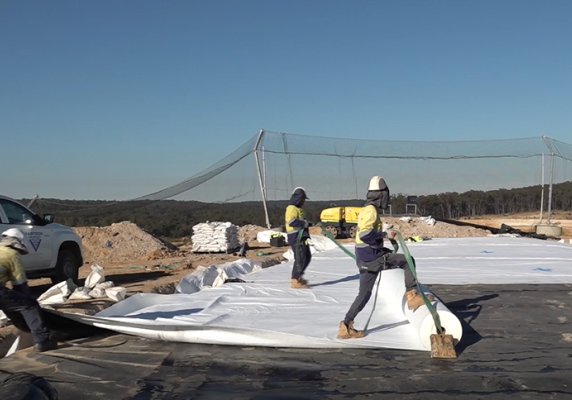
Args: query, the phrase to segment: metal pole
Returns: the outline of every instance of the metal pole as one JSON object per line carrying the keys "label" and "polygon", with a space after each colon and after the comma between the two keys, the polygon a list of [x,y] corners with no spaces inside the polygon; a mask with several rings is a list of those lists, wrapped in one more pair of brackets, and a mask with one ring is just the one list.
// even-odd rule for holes
{"label": "metal pole", "polygon": [[548,202],[547,221],[547,225],[550,225],[551,221],[552,203],[552,194],[554,175],[554,158],[555,154],[550,143],[548,138],[543,134],[542,138],[550,152],[551,158],[551,165],[550,170],[551,168],[550,174],[551,174],[549,186]]}
{"label": "metal pole", "polygon": [[27,207],[30,208],[35,202],[39,197],[39,196],[37,193],[35,196],[30,202]]}
{"label": "metal pole", "polygon": [[263,178],[264,198],[267,199],[267,195],[266,174],[265,152],[265,151],[264,147],[262,147],[262,164]]}
{"label": "metal pole", "polygon": [[290,175],[290,183],[291,185],[290,190],[294,189],[293,177],[291,161],[290,154],[288,151],[286,137],[285,133],[281,133],[282,137],[284,149],[285,153],[286,153],[287,159]]}
{"label": "metal pole", "polygon": [[554,155],[552,152],[551,157],[551,174],[549,186],[548,204],[547,219],[547,225],[550,225],[551,221],[552,205],[552,200],[554,173]]}
{"label": "metal pole", "polygon": [[545,172],[544,161],[544,153],[542,153],[541,170],[541,200],[540,211],[539,224],[543,223],[542,222],[543,216],[544,194],[544,176]]}
{"label": "metal pole", "polygon": [[259,133],[258,137],[253,150],[255,159],[256,167],[261,193],[265,215],[266,224],[268,229],[270,229],[270,225],[269,218],[266,201],[265,191],[264,186],[262,180],[262,174],[260,165],[258,157],[258,146],[262,138],[264,131],[262,128]]}

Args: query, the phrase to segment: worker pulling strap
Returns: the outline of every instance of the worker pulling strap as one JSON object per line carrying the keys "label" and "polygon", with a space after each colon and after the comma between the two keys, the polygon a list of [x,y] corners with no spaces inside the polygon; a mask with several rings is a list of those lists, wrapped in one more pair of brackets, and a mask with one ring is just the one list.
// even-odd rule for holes
{"label": "worker pulling strap", "polygon": [[[417,289],[420,294],[432,317],[438,334],[430,335],[431,347],[431,358],[456,358],[456,353],[454,347],[454,343],[452,335],[446,334],[444,329],[441,324],[439,315],[429,299],[422,290],[417,279]],[[416,278],[416,272],[412,257],[400,233],[396,231],[396,236],[398,240],[390,239],[393,249],[393,253],[397,253],[399,249],[399,242],[406,258],[409,268]],[[327,237],[343,251],[355,260],[355,255],[333,238],[331,234],[322,227],[321,230],[323,235]],[[375,295],[372,310],[364,327],[364,332],[366,332],[376,307],[377,302],[378,290],[381,279],[380,273],[375,288]]]}
{"label": "worker pulling strap", "polygon": [[[435,299],[432,295],[425,295],[419,285],[415,271],[415,261],[409,252],[400,234],[392,230],[383,230],[380,218],[380,212],[388,207],[390,196],[389,189],[384,179],[379,176],[373,176],[369,184],[365,204],[358,218],[357,232],[355,240],[355,256],[351,255],[356,261],[359,272],[359,292],[343,320],[339,323],[338,339],[356,339],[364,336],[375,307],[375,303],[364,330],[359,330],[354,327],[354,319],[363,309],[371,297],[374,287],[376,288],[375,301],[380,281],[380,273],[385,270],[398,268],[404,271],[405,297],[408,308],[413,311],[423,305],[427,306],[435,323],[437,334],[431,336],[432,350],[432,357],[451,358],[453,353],[455,358],[452,335],[445,335],[437,313],[430,303]],[[386,237],[394,247],[393,251],[383,246]],[[340,247],[333,237],[322,228],[322,232],[330,239]],[[396,237],[403,249],[405,254],[397,254],[398,248]]]}

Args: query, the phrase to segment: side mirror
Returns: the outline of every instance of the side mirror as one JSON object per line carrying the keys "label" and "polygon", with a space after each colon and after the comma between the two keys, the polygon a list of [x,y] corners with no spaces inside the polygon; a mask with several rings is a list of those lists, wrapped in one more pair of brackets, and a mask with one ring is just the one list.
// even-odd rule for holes
{"label": "side mirror", "polygon": [[45,222],[49,223],[53,223],[55,219],[54,218],[53,214],[44,214],[43,218]]}

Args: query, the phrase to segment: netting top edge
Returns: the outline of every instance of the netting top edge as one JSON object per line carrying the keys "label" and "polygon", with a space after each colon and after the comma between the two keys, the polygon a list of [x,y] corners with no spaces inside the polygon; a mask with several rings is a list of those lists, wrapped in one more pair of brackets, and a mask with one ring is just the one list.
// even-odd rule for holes
{"label": "netting top edge", "polygon": [[539,136],[516,138],[490,139],[465,140],[435,141],[400,140],[382,139],[372,139],[340,137],[309,135],[275,131],[267,130],[263,130],[263,133],[301,137],[321,139],[346,140],[349,140],[361,142],[377,142],[400,143],[415,143],[419,144],[428,143],[434,144],[459,143],[483,143],[506,142],[527,141],[534,140],[541,141],[548,140],[570,145],[569,143],[561,142],[546,136]]}

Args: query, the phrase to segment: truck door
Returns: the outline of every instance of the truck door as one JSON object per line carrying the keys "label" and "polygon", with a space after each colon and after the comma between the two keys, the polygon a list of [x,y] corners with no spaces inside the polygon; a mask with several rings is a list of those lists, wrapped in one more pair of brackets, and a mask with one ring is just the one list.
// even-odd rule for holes
{"label": "truck door", "polygon": [[38,220],[38,216],[26,208],[15,202],[6,199],[0,198],[0,204],[6,219],[6,223],[1,224],[2,232],[11,228],[19,228],[28,240],[27,247],[29,247],[29,254],[22,256],[21,259],[25,270],[35,270],[49,268],[52,258],[52,248],[51,229],[44,225]]}

